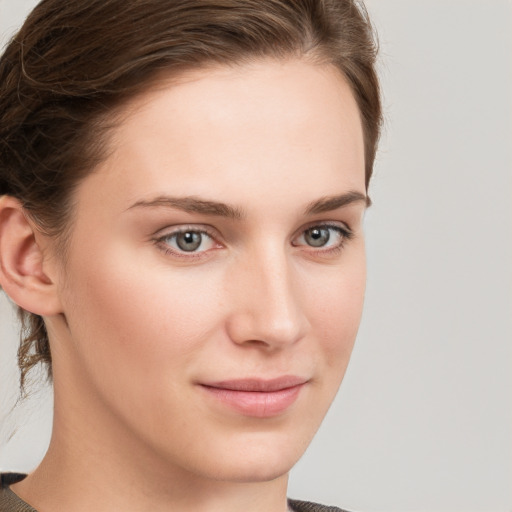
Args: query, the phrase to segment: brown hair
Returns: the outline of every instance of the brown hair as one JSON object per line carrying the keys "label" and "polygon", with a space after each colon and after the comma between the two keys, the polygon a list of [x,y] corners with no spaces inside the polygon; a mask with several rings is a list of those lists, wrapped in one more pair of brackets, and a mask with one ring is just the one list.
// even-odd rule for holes
{"label": "brown hair", "polygon": [[[71,198],[73,189],[106,155],[105,142],[112,110],[142,91],[163,72],[170,74],[209,63],[229,64],[262,57],[284,58],[292,56],[311,58],[318,62],[333,64],[341,71],[350,85],[360,110],[365,140],[366,187],[371,177],[381,123],[381,109],[378,80],[375,72],[376,46],[374,35],[363,4],[354,0],[73,0],[43,0],[32,12],[19,32],[8,45],[0,61],[0,195],[7,194],[19,199],[27,212],[43,231],[60,242],[64,241],[72,210]],[[51,378],[51,354],[43,318],[20,309],[22,332],[18,356],[23,390],[27,372],[39,362],[45,363]]]}

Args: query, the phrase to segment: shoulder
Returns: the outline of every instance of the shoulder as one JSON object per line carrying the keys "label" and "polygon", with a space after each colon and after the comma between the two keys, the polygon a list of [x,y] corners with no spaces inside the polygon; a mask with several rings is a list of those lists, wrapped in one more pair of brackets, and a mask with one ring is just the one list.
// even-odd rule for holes
{"label": "shoulder", "polygon": [[26,475],[15,473],[7,473],[3,474],[0,474],[0,512],[38,512],[19,498],[15,493],[10,490],[9,486],[23,479]]}
{"label": "shoulder", "polygon": [[288,501],[290,510],[294,512],[347,512],[337,507],[321,505],[316,503],[294,500],[289,499]]}

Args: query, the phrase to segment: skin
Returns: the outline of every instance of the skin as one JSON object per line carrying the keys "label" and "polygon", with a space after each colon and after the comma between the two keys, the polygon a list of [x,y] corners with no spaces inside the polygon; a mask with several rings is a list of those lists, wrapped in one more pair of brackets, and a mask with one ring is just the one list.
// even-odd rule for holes
{"label": "skin", "polygon": [[[65,262],[52,252],[54,245],[30,224],[35,239],[31,251],[20,251],[10,259],[47,294],[23,293],[9,283],[4,256],[3,283],[15,301],[44,316],[52,343],[55,396],[54,430],[49,450],[40,467],[12,489],[41,512],[58,509],[73,511],[97,510],[286,511],[287,474],[308,445],[335,396],[347,366],[361,316],[365,283],[365,261],[362,219],[365,208],[364,147],[359,112],[348,85],[336,69],[299,60],[264,60],[238,66],[196,70],[146,92],[126,105],[125,118],[112,134],[112,154],[76,189],[72,231]],[[243,378],[269,379],[285,375],[301,376],[305,381],[295,402],[279,414],[263,418],[244,415],[213,398],[200,383]],[[180,209],[160,199],[191,197],[229,205],[234,216]],[[196,252],[180,251],[172,234],[178,229],[209,232]],[[310,246],[310,227],[326,228],[331,240],[323,247]],[[3,202],[4,237],[10,222],[23,223],[13,203]],[[325,206],[326,198],[357,193],[362,197],[339,207]],[[311,204],[320,201],[326,211],[307,211]],[[350,230],[351,237],[339,233]]]}

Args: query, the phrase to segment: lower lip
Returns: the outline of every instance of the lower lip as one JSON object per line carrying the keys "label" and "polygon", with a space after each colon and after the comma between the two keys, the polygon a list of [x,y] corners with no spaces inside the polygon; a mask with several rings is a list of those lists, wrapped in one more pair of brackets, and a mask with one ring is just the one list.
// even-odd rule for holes
{"label": "lower lip", "polygon": [[244,415],[261,418],[272,417],[283,413],[296,401],[304,384],[270,392],[263,392],[241,391],[205,386],[201,386],[207,393],[218,401],[227,406]]}

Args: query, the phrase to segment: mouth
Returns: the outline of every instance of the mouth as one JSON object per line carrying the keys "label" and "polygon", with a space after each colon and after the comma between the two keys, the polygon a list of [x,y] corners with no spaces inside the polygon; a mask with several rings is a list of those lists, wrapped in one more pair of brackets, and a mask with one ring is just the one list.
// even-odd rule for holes
{"label": "mouth", "polygon": [[263,418],[276,416],[285,412],[298,398],[302,390],[308,384],[308,379],[295,376],[285,376],[269,380],[256,378],[246,379],[239,379],[200,384],[201,388],[206,392],[208,396],[223,407],[227,407],[242,415]]}

